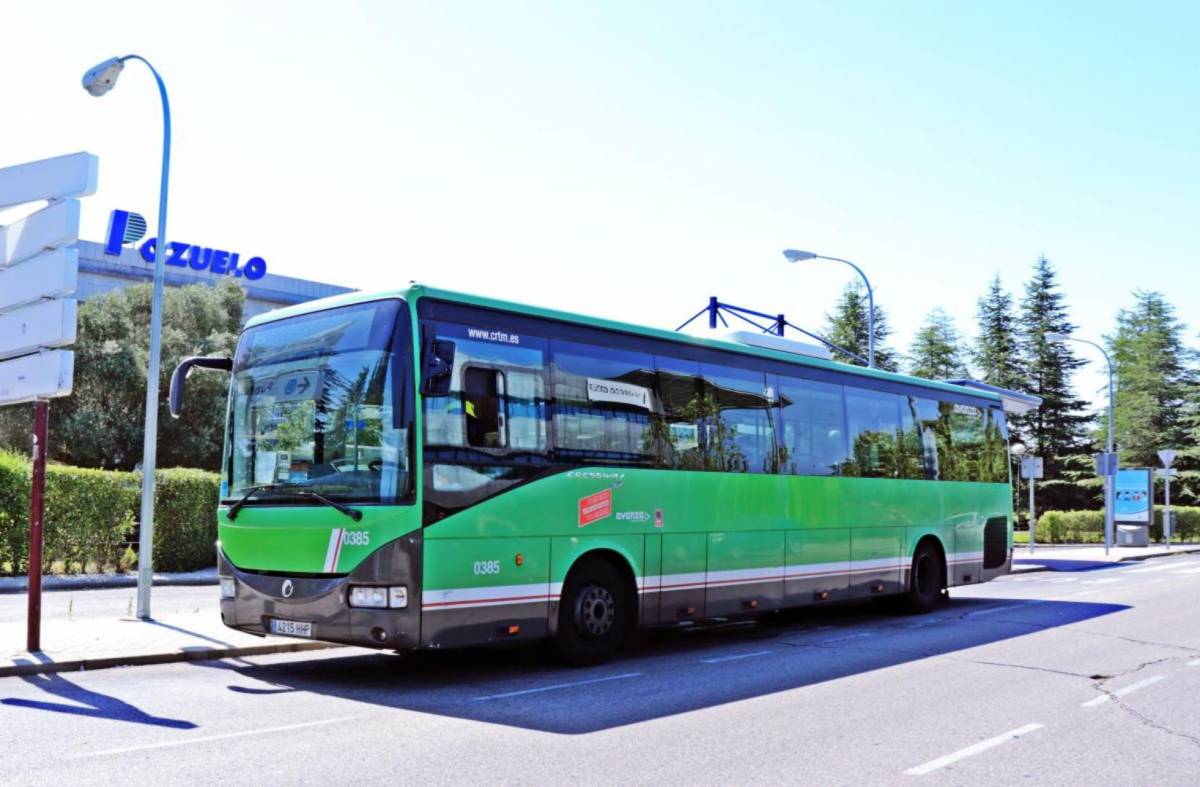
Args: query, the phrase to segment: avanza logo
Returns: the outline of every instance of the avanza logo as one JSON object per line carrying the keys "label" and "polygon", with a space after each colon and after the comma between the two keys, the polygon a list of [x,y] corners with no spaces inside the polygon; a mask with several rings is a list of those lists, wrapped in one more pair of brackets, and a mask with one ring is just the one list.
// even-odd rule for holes
{"label": "avanza logo", "polygon": [[579,527],[583,527],[611,516],[612,512],[612,489],[607,489],[579,499]]}

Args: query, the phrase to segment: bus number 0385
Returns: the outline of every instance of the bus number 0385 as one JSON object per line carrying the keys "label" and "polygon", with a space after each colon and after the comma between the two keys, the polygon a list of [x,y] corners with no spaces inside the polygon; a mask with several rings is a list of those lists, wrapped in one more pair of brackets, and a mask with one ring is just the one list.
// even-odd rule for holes
{"label": "bus number 0385", "polygon": [[484,561],[475,561],[473,567],[475,575],[495,575],[500,573],[500,564],[499,560],[488,560]]}

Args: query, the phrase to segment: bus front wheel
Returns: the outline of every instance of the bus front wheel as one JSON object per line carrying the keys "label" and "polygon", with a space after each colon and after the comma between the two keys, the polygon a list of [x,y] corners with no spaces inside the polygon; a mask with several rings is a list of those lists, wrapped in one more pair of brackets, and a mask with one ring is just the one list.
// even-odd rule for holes
{"label": "bus front wheel", "polygon": [[904,598],[906,607],[909,612],[920,614],[930,612],[943,601],[943,590],[945,586],[945,571],[943,561],[938,549],[928,540],[919,545],[914,555],[911,569],[909,573],[909,586]]}
{"label": "bus front wheel", "polygon": [[632,618],[631,602],[622,577],[609,562],[599,559],[586,559],[572,570],[564,587],[559,606],[557,634],[553,643],[556,654],[564,663],[574,666],[585,666],[599,663],[612,657],[622,642]]}

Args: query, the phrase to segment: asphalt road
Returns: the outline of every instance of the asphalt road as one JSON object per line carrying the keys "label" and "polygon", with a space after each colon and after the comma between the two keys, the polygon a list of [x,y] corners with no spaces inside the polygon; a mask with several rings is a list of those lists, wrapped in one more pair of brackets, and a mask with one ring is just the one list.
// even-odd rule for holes
{"label": "asphalt road", "polygon": [[1200,778],[1200,556],[1180,556],[1085,572],[1021,574],[953,594],[953,602],[928,617],[892,616],[867,605],[823,609],[750,624],[656,634],[644,647],[600,668],[573,670],[547,664],[536,649],[396,655],[354,650],[0,679],[0,782],[16,784],[106,783],[613,783],[1002,784],[1198,784]]}

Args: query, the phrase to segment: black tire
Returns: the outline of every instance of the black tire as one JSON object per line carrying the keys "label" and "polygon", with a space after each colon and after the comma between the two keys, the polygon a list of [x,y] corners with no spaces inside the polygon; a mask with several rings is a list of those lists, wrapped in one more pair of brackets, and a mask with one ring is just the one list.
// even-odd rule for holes
{"label": "black tire", "polygon": [[909,575],[909,587],[904,597],[904,606],[909,613],[919,614],[931,612],[944,601],[945,569],[941,553],[931,542],[925,541],[920,544],[914,554],[912,566]]}
{"label": "black tire", "polygon": [[621,645],[633,620],[632,602],[624,578],[610,563],[602,559],[585,559],[573,568],[564,587],[559,605],[557,634],[553,642],[553,649],[559,660],[571,666],[587,666],[597,664],[610,659]]}

